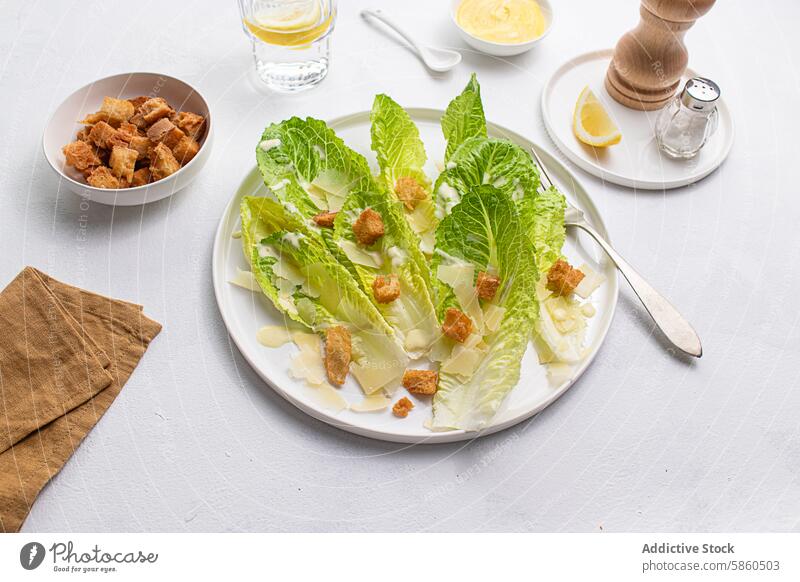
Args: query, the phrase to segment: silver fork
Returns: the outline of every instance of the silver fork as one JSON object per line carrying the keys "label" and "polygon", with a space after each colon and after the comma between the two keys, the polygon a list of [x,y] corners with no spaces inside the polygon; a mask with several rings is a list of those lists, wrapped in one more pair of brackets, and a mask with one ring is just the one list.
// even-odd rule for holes
{"label": "silver fork", "polygon": [[[670,342],[684,353],[698,358],[702,356],[702,347],[699,337],[689,322],[626,261],[612,247],[586,220],[583,211],[568,203],[565,213],[565,225],[583,229],[599,244],[621,272],[656,324]],[[546,189],[553,184],[546,171],[544,165],[534,148],[530,148],[542,174],[542,183]]]}

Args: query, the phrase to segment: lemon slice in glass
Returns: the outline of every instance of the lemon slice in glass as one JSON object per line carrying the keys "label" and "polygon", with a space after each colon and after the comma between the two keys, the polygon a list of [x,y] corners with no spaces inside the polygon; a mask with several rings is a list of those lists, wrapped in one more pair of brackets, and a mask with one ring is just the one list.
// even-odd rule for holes
{"label": "lemon slice in glass", "polygon": [[588,145],[596,147],[606,147],[619,143],[622,138],[620,131],[614,123],[601,103],[587,85],[582,91],[576,104],[573,116],[573,132],[580,141]]}

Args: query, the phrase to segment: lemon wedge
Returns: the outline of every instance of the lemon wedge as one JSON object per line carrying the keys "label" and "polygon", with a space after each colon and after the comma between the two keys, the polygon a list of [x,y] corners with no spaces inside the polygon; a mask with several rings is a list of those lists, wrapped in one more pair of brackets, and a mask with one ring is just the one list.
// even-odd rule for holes
{"label": "lemon wedge", "polygon": [[575,135],[581,142],[594,147],[605,147],[620,143],[622,135],[595,94],[586,86],[582,91],[576,104],[573,116],[573,131]]}

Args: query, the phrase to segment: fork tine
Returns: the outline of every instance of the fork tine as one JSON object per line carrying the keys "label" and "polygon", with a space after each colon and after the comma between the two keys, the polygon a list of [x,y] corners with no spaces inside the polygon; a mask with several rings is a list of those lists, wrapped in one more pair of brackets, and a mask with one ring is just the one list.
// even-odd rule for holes
{"label": "fork tine", "polygon": [[545,188],[550,188],[553,184],[553,183],[546,171],[543,163],[533,146],[531,146],[530,149],[535,160],[541,172],[542,176],[542,182]]}

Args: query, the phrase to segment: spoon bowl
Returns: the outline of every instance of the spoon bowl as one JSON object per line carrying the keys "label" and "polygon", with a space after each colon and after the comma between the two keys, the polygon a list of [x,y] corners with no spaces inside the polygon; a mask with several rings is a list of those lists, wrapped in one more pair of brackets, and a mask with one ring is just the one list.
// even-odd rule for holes
{"label": "spoon bowl", "polygon": [[416,54],[427,68],[435,72],[445,72],[451,70],[460,63],[462,57],[460,53],[453,50],[435,47],[424,46],[420,44],[406,31],[380,10],[365,10],[360,13],[363,18],[371,17],[381,22],[396,33],[407,42],[412,51]]}

